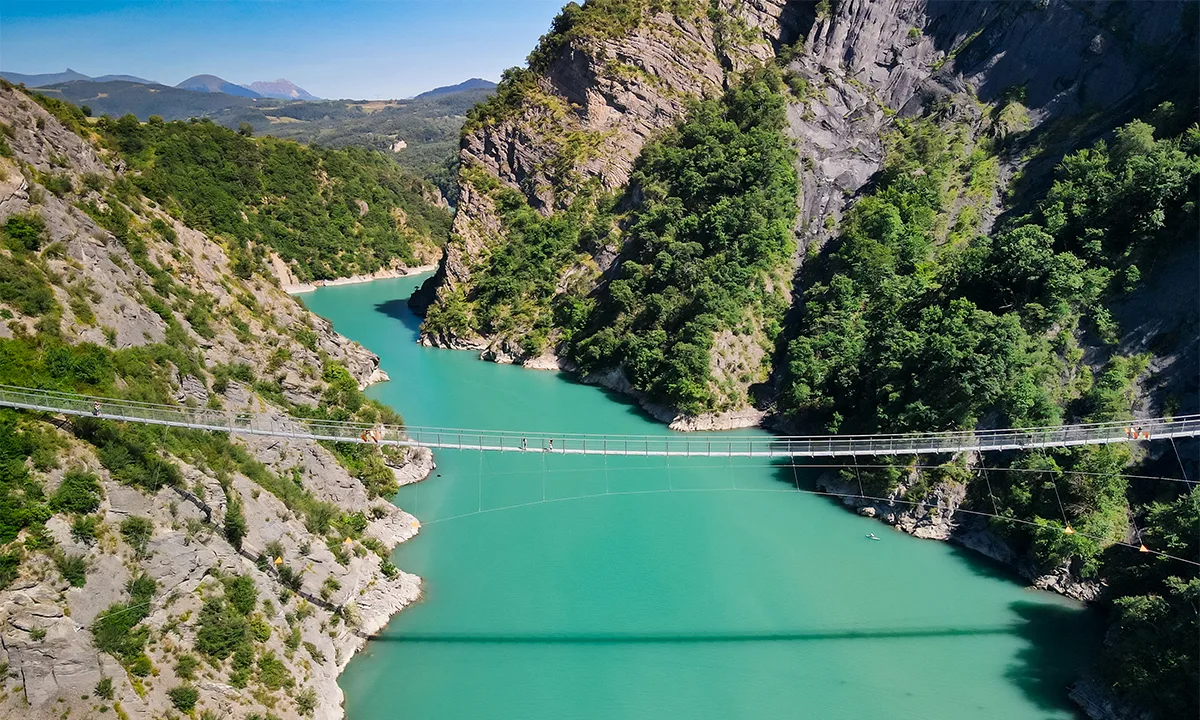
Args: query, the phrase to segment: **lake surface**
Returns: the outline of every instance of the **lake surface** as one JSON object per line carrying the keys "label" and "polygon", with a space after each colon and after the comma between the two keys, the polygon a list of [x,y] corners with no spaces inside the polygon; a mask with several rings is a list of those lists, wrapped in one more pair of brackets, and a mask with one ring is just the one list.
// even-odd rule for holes
{"label": "lake surface", "polygon": [[[1090,613],[1055,595],[1028,590],[1000,569],[945,543],[918,540],[846,511],[829,499],[796,492],[808,478],[750,459],[610,458],[438,451],[436,476],[401,491],[394,501],[424,522],[419,536],[397,548],[395,563],[424,577],[424,601],[400,614],[349,666],[341,680],[349,719],[621,719],[767,718],[956,720],[1077,717],[1064,691],[1093,650],[1097,631]],[[561,432],[670,433],[623,399],[560,375],[482,362],[473,354],[417,346],[418,323],[405,301],[424,276],[318,289],[302,300],[341,332],[377,353],[392,382],[374,386],[367,393],[397,409],[413,425]]]}

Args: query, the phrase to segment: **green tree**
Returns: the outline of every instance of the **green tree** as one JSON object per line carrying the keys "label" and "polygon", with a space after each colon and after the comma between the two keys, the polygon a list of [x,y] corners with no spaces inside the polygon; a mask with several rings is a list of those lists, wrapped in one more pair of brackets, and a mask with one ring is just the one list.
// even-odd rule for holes
{"label": "green tree", "polygon": [[243,540],[248,531],[248,525],[242,507],[242,503],[233,489],[229,488],[227,495],[228,500],[224,522],[224,533],[226,538],[235,549],[241,549]]}

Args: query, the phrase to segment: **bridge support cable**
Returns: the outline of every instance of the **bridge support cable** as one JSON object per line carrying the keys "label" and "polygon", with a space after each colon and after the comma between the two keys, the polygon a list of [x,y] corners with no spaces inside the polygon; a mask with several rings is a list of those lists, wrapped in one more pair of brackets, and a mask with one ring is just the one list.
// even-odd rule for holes
{"label": "bridge support cable", "polygon": [[1183,480],[1191,485],[1191,482],[1188,478],[1186,470],[1176,444],[1173,436],[1170,439],[1172,447],[1177,458]]}
{"label": "bridge support cable", "polygon": [[995,514],[999,516],[998,504],[992,488],[986,466],[981,465],[980,468],[985,480],[988,490],[989,496],[991,500]]}
{"label": "bridge support cable", "polygon": [[[1056,481],[1050,478],[1048,482],[1052,485],[1060,511],[1064,521],[1064,532],[1067,534],[1075,534],[1074,529],[1070,525],[1066,515],[1064,507],[1058,490]],[[1047,471],[1047,477],[1049,478],[1049,472]]]}

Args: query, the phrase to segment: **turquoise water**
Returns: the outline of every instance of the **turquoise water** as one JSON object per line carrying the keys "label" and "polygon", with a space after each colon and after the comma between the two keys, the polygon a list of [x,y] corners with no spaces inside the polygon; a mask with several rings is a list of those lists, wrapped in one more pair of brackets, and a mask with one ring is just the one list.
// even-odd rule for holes
{"label": "turquoise water", "polygon": [[[424,578],[424,601],[402,612],[350,665],[341,680],[350,720],[473,718],[531,719],[774,718],[857,719],[1073,718],[1064,688],[1084,664],[1096,634],[1090,614],[1060,597],[1025,589],[1005,573],[948,544],[914,539],[844,510],[828,499],[795,492],[793,471],[742,460],[563,457],[440,451],[436,477],[402,490],[395,502],[423,520],[421,534],[398,548],[395,564]],[[320,289],[303,300],[342,333],[378,353],[392,380],[367,392],[397,409],[413,425],[649,434],[670,432],[621,399],[558,374],[479,362],[473,354],[416,346],[418,323],[404,303],[419,279],[408,278]]]}

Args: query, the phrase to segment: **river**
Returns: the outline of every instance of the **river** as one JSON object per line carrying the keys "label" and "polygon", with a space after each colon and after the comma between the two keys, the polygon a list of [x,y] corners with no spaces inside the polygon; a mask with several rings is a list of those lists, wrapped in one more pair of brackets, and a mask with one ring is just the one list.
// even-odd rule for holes
{"label": "river", "polygon": [[[421,719],[604,720],[676,718],[956,720],[1077,717],[1064,692],[1094,649],[1095,623],[1091,613],[1061,597],[1024,588],[1009,573],[949,544],[916,539],[842,509],[829,499],[795,492],[793,472],[744,459],[597,458],[439,451],[437,475],[401,491],[394,501],[423,520],[420,535],[396,549],[395,564],[424,578],[424,600],[401,614],[353,660],[341,679],[349,720]],[[405,302],[424,276],[317,289],[303,301],[341,332],[377,353],[391,381],[367,390],[415,425],[664,435],[669,431],[620,398],[561,375],[481,362],[472,354],[417,346],[418,321]]]}

